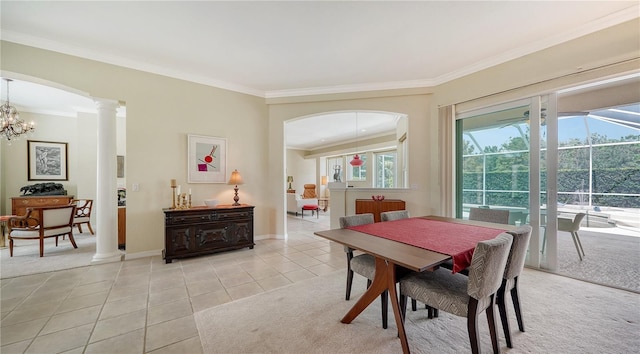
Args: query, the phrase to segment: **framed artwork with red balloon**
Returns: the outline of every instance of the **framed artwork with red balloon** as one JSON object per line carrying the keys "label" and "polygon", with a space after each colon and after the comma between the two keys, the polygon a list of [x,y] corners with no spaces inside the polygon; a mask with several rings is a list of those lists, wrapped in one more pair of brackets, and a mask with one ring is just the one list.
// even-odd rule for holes
{"label": "framed artwork with red balloon", "polygon": [[188,134],[188,183],[226,183],[226,172],[227,138],[201,136]]}

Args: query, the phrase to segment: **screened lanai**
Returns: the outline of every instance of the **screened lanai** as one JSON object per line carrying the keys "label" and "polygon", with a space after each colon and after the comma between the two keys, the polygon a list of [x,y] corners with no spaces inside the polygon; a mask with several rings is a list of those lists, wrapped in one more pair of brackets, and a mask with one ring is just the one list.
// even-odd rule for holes
{"label": "screened lanai", "polygon": [[[640,292],[640,178],[640,103],[584,111],[557,112],[557,190],[556,194],[558,218],[573,219],[579,213],[586,214],[580,224],[579,237],[584,253],[582,261],[570,234],[561,230],[557,235],[557,268],[552,271],[565,275]],[[459,164],[459,215],[466,219],[470,207],[508,209],[510,224],[528,224],[530,220],[530,129],[529,104],[469,117],[460,121],[458,147],[461,160]],[[546,103],[543,102],[539,118],[540,154],[540,241],[544,242],[546,230],[545,211],[547,207],[547,144]],[[545,257],[545,248],[540,244],[541,257]]]}

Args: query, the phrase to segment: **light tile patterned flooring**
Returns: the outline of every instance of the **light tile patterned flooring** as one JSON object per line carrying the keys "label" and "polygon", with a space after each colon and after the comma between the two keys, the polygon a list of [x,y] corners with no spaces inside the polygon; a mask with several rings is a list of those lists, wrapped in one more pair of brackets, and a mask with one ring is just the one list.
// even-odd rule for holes
{"label": "light tile patterned flooring", "polygon": [[341,247],[330,247],[328,241],[313,235],[313,231],[328,229],[328,215],[322,215],[322,220],[312,222],[289,216],[288,240],[274,239],[258,240],[253,250],[246,249],[181,260],[166,265],[160,256],[5,279],[0,282],[1,314],[0,341],[2,354],[25,353],[201,353],[202,349],[193,314],[201,310],[345,268],[347,259]]}

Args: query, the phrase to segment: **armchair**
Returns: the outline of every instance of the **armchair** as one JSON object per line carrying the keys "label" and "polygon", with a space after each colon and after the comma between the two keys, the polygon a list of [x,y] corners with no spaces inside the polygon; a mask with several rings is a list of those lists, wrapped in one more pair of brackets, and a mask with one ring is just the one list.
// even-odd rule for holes
{"label": "armchair", "polygon": [[287,212],[293,214],[298,215],[298,213],[302,213],[302,207],[305,205],[318,205],[318,198],[309,198],[303,199],[299,194],[293,193],[287,193]]}
{"label": "armchair", "polygon": [[44,243],[45,238],[56,237],[56,247],[58,243],[58,236],[69,235],[69,239],[74,248],[78,248],[73,237],[72,228],[73,220],[75,209],[75,205],[71,204],[70,205],[33,208],[27,208],[27,215],[9,218],[9,240],[10,256],[13,257],[13,247],[15,239],[38,239],[40,244],[40,257],[43,257]]}
{"label": "armchair", "polygon": [[72,201],[76,204],[76,210],[73,222],[73,226],[77,227],[79,232],[82,233],[82,224],[86,224],[91,234],[94,235],[94,232],[90,223],[93,200],[91,199],[77,199]]}

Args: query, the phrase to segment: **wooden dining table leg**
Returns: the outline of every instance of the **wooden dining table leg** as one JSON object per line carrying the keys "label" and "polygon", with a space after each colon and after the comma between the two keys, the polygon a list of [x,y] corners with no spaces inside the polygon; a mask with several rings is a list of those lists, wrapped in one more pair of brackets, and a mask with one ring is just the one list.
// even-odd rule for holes
{"label": "wooden dining table leg", "polygon": [[371,284],[364,293],[344,317],[340,322],[349,324],[385,290],[389,290],[389,299],[391,302],[402,347],[403,353],[407,354],[410,352],[409,349],[399,304],[395,283],[396,283],[395,274],[395,265],[381,258],[375,257],[375,275]]}

